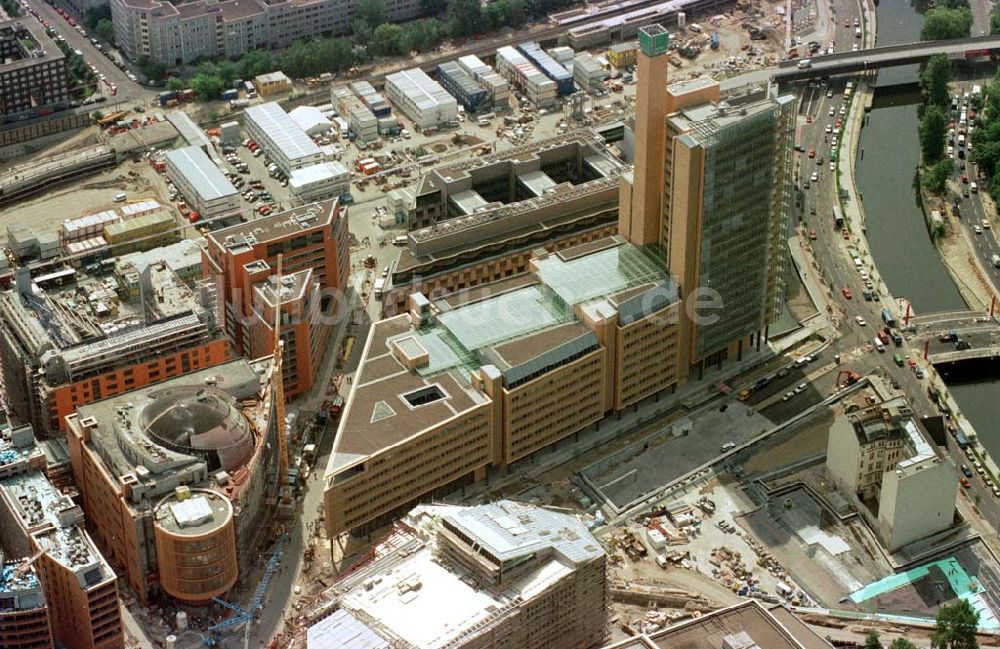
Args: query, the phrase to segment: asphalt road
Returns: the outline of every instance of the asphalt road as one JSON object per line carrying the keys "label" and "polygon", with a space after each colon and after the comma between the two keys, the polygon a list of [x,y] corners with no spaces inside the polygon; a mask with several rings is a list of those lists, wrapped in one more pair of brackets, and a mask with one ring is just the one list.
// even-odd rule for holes
{"label": "asphalt road", "polygon": [[[65,38],[68,45],[75,50],[81,51],[86,62],[98,67],[98,74],[104,75],[107,81],[117,85],[117,95],[112,98],[110,87],[105,83],[100,83],[98,90],[108,97],[109,101],[128,102],[135,101],[141,103],[156,95],[156,90],[131,81],[123,70],[119,68],[91,43],[89,33],[85,36],[57,13],[56,8],[40,0],[22,0],[22,5],[26,2],[38,15],[38,21],[47,21],[52,28]],[[82,25],[82,16],[73,16],[79,25]],[[29,15],[26,19],[35,19]]]}

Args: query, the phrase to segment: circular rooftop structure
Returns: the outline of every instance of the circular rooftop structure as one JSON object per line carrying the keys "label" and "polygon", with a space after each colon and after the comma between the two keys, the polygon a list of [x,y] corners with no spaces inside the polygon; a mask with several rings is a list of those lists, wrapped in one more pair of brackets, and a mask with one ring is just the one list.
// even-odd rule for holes
{"label": "circular rooftop structure", "polygon": [[154,531],[160,584],[169,595],[187,603],[200,604],[226,592],[235,584],[238,576],[238,565],[232,504],[229,499],[211,490],[179,488],[175,493],[161,500],[154,510]]}
{"label": "circular rooftop structure", "polygon": [[157,444],[177,452],[201,457],[208,463],[210,471],[223,470],[231,472],[243,466],[251,457],[254,447],[254,434],[252,428],[242,414],[231,396],[219,389],[200,386],[179,386],[149,392],[150,403],[144,407],[139,417],[139,424],[147,436]]}

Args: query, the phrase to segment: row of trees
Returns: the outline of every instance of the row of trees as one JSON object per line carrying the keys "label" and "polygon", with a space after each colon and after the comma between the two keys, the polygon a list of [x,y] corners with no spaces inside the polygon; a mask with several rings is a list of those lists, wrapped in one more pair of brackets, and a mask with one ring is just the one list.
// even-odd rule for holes
{"label": "row of trees", "polygon": [[937,194],[943,193],[948,179],[954,171],[954,164],[952,160],[944,157],[950,101],[949,84],[951,80],[951,67],[946,55],[938,54],[930,59],[920,74],[920,80],[925,102],[922,108],[922,114],[918,129],[922,156],[922,161],[925,166],[922,170],[922,182],[925,188]]}
{"label": "row of trees", "polygon": [[[931,649],[978,649],[978,642],[976,636],[979,618],[979,614],[965,599],[958,599],[955,604],[943,607],[937,612],[935,629],[931,634]],[[863,649],[886,649],[876,631],[870,631],[866,639]],[[914,643],[904,638],[895,639],[887,649],[918,649]]]}
{"label": "row of trees", "polygon": [[[385,0],[358,0],[350,37],[301,40],[279,52],[259,51],[249,52],[236,60],[201,63],[187,80],[168,80],[168,87],[174,90],[190,86],[202,100],[214,99],[221,91],[231,87],[234,79],[248,79],[266,72],[281,70],[293,78],[311,77],[327,72],[340,72],[378,57],[405,56],[435,48],[446,38],[463,38],[508,27],[518,27],[534,17],[576,4],[580,0],[496,0],[483,6],[478,0],[422,0],[421,9],[424,14],[435,17],[398,24],[390,22]],[[149,79],[164,79],[169,72],[166,67],[145,59],[137,62],[143,72]],[[100,25],[101,18],[95,14],[93,30]]]}
{"label": "row of trees", "polygon": [[934,8],[926,12],[924,25],[921,34],[921,39],[926,41],[933,40],[942,40],[969,37],[973,19],[972,14],[968,0],[941,0]]}

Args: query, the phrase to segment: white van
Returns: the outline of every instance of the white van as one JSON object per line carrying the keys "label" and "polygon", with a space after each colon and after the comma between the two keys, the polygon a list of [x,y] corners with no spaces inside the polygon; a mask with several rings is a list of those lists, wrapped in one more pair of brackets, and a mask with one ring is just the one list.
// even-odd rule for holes
{"label": "white van", "polygon": [[728,442],[721,445],[720,450],[722,453],[727,452],[735,448],[736,444],[732,442]]}
{"label": "white van", "polygon": [[993,254],[991,258],[992,265],[996,268],[1000,268],[1000,255],[994,254]]}
{"label": "white van", "polygon": [[393,245],[398,246],[406,246],[408,241],[407,235],[401,235],[394,237],[393,241]]}
{"label": "white van", "polygon": [[123,202],[126,200],[127,196],[125,192],[119,192],[121,193],[117,193],[114,197],[114,202],[119,202],[117,203]]}
{"label": "white van", "polygon": [[971,182],[970,185],[970,190],[973,194],[978,192],[978,187],[976,182]]}
{"label": "white van", "polygon": [[873,343],[876,350],[881,353],[885,352],[885,347],[881,340],[877,337],[873,339]]}

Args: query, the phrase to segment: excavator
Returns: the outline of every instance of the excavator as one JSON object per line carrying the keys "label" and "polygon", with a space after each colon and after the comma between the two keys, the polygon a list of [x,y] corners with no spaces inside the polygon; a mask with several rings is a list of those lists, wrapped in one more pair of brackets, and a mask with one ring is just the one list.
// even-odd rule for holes
{"label": "excavator", "polygon": [[[860,380],[861,376],[859,373],[848,370],[842,370],[838,372],[836,379],[836,386],[839,388],[847,387],[855,383]],[[842,382],[842,377],[845,379]]]}

